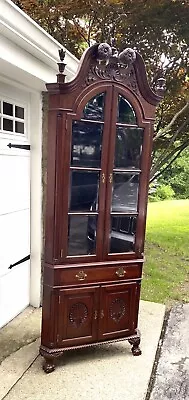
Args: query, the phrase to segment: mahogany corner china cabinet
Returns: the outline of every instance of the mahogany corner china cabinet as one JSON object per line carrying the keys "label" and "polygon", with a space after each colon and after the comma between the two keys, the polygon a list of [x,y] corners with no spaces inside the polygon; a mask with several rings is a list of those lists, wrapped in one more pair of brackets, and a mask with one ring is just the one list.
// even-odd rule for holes
{"label": "mahogany corner china cabinet", "polygon": [[148,84],[143,59],[137,52],[129,48],[125,49],[119,55],[116,49],[105,43],[91,46],[83,55],[77,75],[73,81],[65,83],[64,65],[64,53],[60,51],[59,73],[57,77],[57,83],[47,84],[49,96],[48,127],[47,195],[45,226],[45,246],[43,298],[42,331],[40,353],[45,358],[44,369],[46,373],[55,369],[55,359],[66,350],[127,339],[132,346],[132,355],[140,355],[140,334],[137,328],[141,278],[142,274],[146,214],[151,153],[153,136],[153,125],[156,107],[163,95],[164,78],[158,80],[155,91],[152,91]]}

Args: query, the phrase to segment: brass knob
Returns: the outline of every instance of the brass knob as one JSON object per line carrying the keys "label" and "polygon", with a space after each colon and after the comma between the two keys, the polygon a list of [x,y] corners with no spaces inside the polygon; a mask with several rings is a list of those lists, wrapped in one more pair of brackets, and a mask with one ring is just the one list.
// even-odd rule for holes
{"label": "brass knob", "polygon": [[105,173],[102,173],[102,182],[104,185],[105,181]]}
{"label": "brass knob", "polygon": [[98,311],[96,309],[94,312],[94,319],[96,320],[98,317]]}
{"label": "brass knob", "polygon": [[110,173],[109,178],[109,182],[112,183],[113,179],[113,175],[114,174]]}
{"label": "brass knob", "polygon": [[80,281],[85,280],[85,279],[87,276],[86,272],[85,274],[84,271],[80,271],[78,272],[80,273],[76,274],[76,279],[77,277],[79,281],[80,279]]}
{"label": "brass knob", "polygon": [[119,276],[117,277],[121,277],[120,278],[125,276],[126,272],[123,268],[124,267],[120,267],[116,272],[116,274]]}

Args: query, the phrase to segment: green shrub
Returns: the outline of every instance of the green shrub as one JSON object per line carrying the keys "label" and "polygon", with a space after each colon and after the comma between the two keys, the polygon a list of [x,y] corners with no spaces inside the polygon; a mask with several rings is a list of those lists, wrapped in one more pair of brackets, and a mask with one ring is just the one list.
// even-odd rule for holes
{"label": "green shrub", "polygon": [[162,174],[158,180],[158,184],[160,185],[164,184],[167,185],[167,183],[171,186],[174,191],[175,195],[175,198],[180,199],[188,199],[189,197],[189,178],[188,180],[189,172],[189,148],[186,148],[181,154],[166,171]]}
{"label": "green shrub", "polygon": [[159,201],[169,199],[173,199],[175,194],[174,191],[170,185],[162,184],[158,186],[153,194],[149,196],[149,201],[154,201],[152,202]]}

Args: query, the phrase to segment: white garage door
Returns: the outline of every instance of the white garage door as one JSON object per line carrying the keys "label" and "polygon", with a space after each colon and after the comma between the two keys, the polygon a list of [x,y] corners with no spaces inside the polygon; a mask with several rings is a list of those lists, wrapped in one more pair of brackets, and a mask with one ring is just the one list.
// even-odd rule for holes
{"label": "white garage door", "polygon": [[7,323],[24,309],[29,304],[30,276],[30,260],[26,261],[15,266],[11,270],[9,267],[30,254],[30,151],[23,148],[8,147],[8,143],[21,147],[29,144],[28,131],[28,104],[21,101],[15,97],[6,97],[0,94],[0,291],[0,328]]}

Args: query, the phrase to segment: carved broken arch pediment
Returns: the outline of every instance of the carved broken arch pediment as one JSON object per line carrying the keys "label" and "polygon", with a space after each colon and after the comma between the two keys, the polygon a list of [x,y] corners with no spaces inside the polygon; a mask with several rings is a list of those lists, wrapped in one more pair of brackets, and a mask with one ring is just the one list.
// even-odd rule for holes
{"label": "carved broken arch pediment", "polygon": [[153,92],[148,83],[144,62],[142,58],[138,52],[131,48],[126,48],[119,53],[115,48],[106,43],[102,43],[97,45],[96,52],[96,56],[91,64],[88,74],[86,78],[86,82],[88,85],[100,79],[104,79],[116,81],[122,83],[133,91],[140,96],[140,92],[144,98],[148,98],[153,105],[159,102],[161,97],[163,97],[165,89],[165,80],[163,77],[158,79],[155,89],[155,92]]}
{"label": "carved broken arch pediment", "polygon": [[144,61],[139,53],[135,50],[130,48],[126,48],[119,53],[115,47],[111,46],[107,43],[100,43],[92,46],[86,50],[81,58],[77,75],[72,81],[65,83],[65,76],[64,71],[65,67],[64,58],[64,51],[60,52],[61,60],[58,64],[59,68],[59,73],[57,76],[57,84],[47,84],[48,89],[55,92],[60,91],[67,91],[66,87],[74,91],[79,85],[83,88],[97,82],[104,80],[120,83],[131,90],[137,97],[143,98],[152,105],[156,106],[163,97],[165,89],[165,80],[163,77],[158,79],[155,89],[152,90],[148,82]]}

